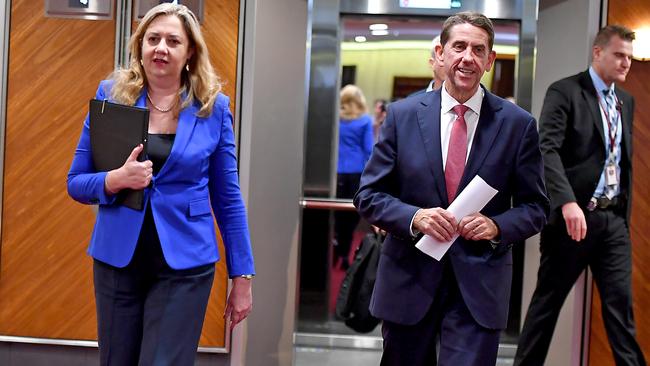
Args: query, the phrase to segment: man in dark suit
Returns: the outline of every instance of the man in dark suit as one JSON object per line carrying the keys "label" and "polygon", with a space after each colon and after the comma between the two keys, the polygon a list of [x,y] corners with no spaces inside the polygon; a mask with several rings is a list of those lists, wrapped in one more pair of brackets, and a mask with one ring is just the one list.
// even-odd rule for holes
{"label": "man in dark suit", "polygon": [[559,313],[567,295],[579,275],[589,265],[602,298],[604,323],[617,365],[645,365],[644,356],[635,338],[635,328],[633,319],[631,285],[631,245],[629,235],[630,197],[632,190],[632,122],[634,110],[634,99],[614,84],[625,80],[631,64],[633,32],[622,26],[607,26],[599,31],[593,45],[591,67],[586,71],[556,82],[548,88],[540,118],[541,147],[544,158],[546,181],[551,202],[551,212],[548,223],[541,235],[541,258],[537,286],[530,305],[519,341],[515,365],[543,365]]}
{"label": "man in dark suit", "polygon": [[423,93],[429,92],[440,88],[445,79],[445,73],[443,64],[437,60],[436,55],[436,47],[440,45],[440,37],[438,34],[432,41],[431,56],[428,61],[432,71],[433,78],[430,82],[426,89],[422,89],[408,95],[407,97],[417,96]]}
{"label": "man in dark suit", "polygon": [[[388,232],[382,251],[370,308],[373,315],[383,320],[384,351],[381,364],[386,365],[492,365],[496,363],[500,330],[506,326],[512,271],[511,246],[540,231],[545,223],[548,206],[542,175],[543,168],[535,120],[524,110],[495,96],[480,86],[480,78],[492,65],[496,55],[492,49],[494,36],[491,20],[478,13],[458,13],[445,21],[436,57],[445,65],[446,80],[441,89],[392,103],[371,157],[362,175],[360,188],[354,199],[355,206],[368,221]],[[481,212],[456,218],[446,209],[457,194],[477,175],[499,191]],[[422,234],[441,240],[450,240],[457,232],[460,236],[439,262],[417,249],[414,244]],[[436,345],[439,338],[439,352],[436,356]]]}
{"label": "man in dark suit", "polygon": [[432,91],[441,88],[442,84],[446,77],[443,63],[438,61],[436,57],[436,48],[441,45],[440,34],[433,39],[432,44],[431,56],[428,61],[432,71],[433,78],[428,86],[425,91],[426,92]]}

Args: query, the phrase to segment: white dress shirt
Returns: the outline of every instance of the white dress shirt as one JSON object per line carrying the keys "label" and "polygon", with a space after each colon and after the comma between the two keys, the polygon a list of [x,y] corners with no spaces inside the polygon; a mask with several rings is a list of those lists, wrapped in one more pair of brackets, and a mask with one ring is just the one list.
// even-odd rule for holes
{"label": "white dress shirt", "polygon": [[[443,164],[443,172],[445,170],[451,132],[453,124],[457,117],[453,109],[457,105],[461,104],[452,97],[445,89],[446,80],[441,87],[440,133],[441,139],[440,138]],[[467,162],[478,123],[484,92],[480,85],[474,95],[463,104],[469,107],[464,116],[467,127],[467,154],[465,160]],[[415,214],[412,218],[410,227],[412,236],[419,234],[414,230],[413,223]]]}
{"label": "white dress shirt", "polygon": [[[443,162],[443,170],[445,169],[451,132],[453,124],[457,117],[453,109],[457,105],[462,104],[457,101],[447,92],[444,83],[441,92],[440,129],[442,158]],[[465,120],[467,127],[467,155],[465,161],[467,162],[478,123],[484,92],[480,86],[475,94],[463,104],[469,108],[465,114]]]}
{"label": "white dress shirt", "polygon": [[431,80],[428,86],[425,91],[425,92],[429,92],[434,90],[434,87],[433,89],[435,79],[433,80]]}

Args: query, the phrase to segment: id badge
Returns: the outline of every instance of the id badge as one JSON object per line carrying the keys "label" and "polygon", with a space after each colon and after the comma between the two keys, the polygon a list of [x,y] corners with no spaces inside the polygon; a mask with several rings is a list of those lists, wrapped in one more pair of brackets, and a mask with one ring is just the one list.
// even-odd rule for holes
{"label": "id badge", "polygon": [[609,186],[611,186],[619,184],[618,180],[617,173],[616,165],[613,163],[609,163],[606,165],[605,172],[605,184]]}

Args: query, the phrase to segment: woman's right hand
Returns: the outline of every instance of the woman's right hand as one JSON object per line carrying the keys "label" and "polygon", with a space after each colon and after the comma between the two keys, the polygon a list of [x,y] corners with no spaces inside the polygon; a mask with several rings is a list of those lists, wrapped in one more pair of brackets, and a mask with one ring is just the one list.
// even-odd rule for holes
{"label": "woman's right hand", "polygon": [[136,190],[143,189],[148,186],[152,178],[153,171],[152,166],[152,162],[148,160],[141,162],[137,161],[137,157],[143,151],[143,145],[140,144],[134,148],[122,167],[108,172],[105,179],[105,189],[107,193],[114,194],[123,189],[127,188]]}

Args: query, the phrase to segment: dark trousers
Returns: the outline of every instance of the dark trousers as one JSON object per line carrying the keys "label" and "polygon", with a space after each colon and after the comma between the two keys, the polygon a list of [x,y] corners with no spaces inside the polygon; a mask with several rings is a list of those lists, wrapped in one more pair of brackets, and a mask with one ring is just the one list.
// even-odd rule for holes
{"label": "dark trousers", "polygon": [[598,209],[592,212],[586,211],[587,235],[583,241],[577,243],[568,236],[564,224],[548,225],[541,234],[541,260],[536,288],[526,316],[515,359],[515,365],[527,366],[544,364],[560,310],[569,292],[580,274],[588,265],[591,269],[602,300],[602,314],[608,338],[617,366],[624,366],[646,365],[643,354],[635,338],[635,328],[633,316],[631,282],[631,243],[623,215],[614,211]]}
{"label": "dark trousers", "polygon": [[185,270],[174,270],[167,265],[163,255],[149,207],[134,256],[129,265],[121,269],[96,260],[94,260],[94,279],[98,324],[98,336],[101,365],[122,366],[138,365],[143,366],[192,366],[194,362],[215,270],[213,263]]}
{"label": "dark trousers", "polygon": [[[334,249],[336,257],[347,259],[350,249],[354,231],[359,222],[360,218],[358,214],[355,210],[349,211],[335,211],[335,235],[336,243]],[[342,173],[337,175],[337,185],[336,198],[342,198],[351,199],[358,189],[361,175],[360,173],[350,174],[344,174]]]}
{"label": "dark trousers", "polygon": [[[475,321],[469,311],[459,291],[451,265],[447,262],[443,281],[433,304],[423,319],[415,325],[404,325],[383,321],[382,326],[382,334],[384,339],[381,366],[495,366],[497,358],[500,330],[484,328]],[[437,358],[436,356],[436,344],[440,344]]]}

